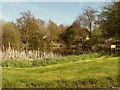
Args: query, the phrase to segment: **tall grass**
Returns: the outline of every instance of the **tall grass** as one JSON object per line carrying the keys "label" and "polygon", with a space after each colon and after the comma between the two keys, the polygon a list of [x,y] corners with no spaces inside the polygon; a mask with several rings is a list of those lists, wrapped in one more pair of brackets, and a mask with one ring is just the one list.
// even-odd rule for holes
{"label": "tall grass", "polygon": [[61,57],[56,57],[52,58],[54,57],[43,59],[35,59],[31,61],[27,60],[22,61],[12,60],[4,60],[2,63],[2,67],[32,67],[45,66],[54,64],[58,64],[68,62],[74,62],[87,59],[96,58],[101,56],[101,54],[95,53],[91,53],[93,54],[89,54],[77,55],[72,55]]}
{"label": "tall grass", "polygon": [[4,46],[3,46],[1,51],[0,49],[0,53],[3,60],[12,60],[10,59],[15,60],[21,61],[25,60],[29,60],[40,59],[53,57],[57,56],[61,56],[59,55],[53,54],[53,52],[51,51],[48,52],[44,51],[40,51],[39,49],[37,50],[21,50],[23,49],[16,50],[10,47],[10,44],[8,48],[4,48]]}

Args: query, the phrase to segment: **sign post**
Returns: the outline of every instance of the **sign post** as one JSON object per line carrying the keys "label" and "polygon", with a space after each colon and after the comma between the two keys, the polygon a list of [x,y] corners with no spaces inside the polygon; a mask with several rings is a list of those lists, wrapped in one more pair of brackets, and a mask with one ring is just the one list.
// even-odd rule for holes
{"label": "sign post", "polygon": [[114,55],[116,51],[116,46],[117,45],[113,44],[111,46],[111,53],[112,55],[112,50],[114,50]]}

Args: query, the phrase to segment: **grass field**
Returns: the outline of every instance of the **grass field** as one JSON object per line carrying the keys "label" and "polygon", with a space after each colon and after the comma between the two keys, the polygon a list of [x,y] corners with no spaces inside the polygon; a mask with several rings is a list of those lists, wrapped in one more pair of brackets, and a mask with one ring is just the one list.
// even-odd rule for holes
{"label": "grass field", "polygon": [[64,62],[63,62],[48,64],[43,65],[39,64],[34,67],[33,68],[29,63],[30,67],[26,66],[26,67],[11,65],[10,63],[11,66],[5,67],[6,63],[4,62],[2,63],[5,63],[2,69],[2,76],[3,74],[2,83],[2,87],[13,88],[13,87],[18,88],[58,88],[64,87],[65,88],[105,88],[118,87],[118,57],[109,57],[104,56],[96,58],[92,58],[88,59],[89,58],[84,59],[80,59],[80,57],[71,56],[71,58],[69,55],[69,58],[68,57],[64,57],[68,59],[72,59],[75,57],[76,60],[68,60]]}

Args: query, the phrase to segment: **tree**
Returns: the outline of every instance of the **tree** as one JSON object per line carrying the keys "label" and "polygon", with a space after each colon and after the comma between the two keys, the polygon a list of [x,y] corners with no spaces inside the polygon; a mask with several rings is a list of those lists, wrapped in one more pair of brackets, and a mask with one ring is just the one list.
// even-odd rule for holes
{"label": "tree", "polygon": [[65,27],[63,24],[60,24],[58,27],[58,34],[60,34],[65,31],[66,28]]}
{"label": "tree", "polygon": [[100,26],[101,25],[100,27],[104,33],[104,37],[109,38],[113,37],[114,38],[119,39],[120,37],[120,29],[119,31],[120,27],[120,2],[115,2],[110,4],[106,6],[105,5],[103,12],[101,14],[102,18],[101,22]]}
{"label": "tree", "polygon": [[96,17],[96,15],[97,11],[95,9],[88,7],[83,10],[83,14],[77,17],[76,23],[77,22],[82,26],[80,27],[87,28],[90,30],[91,34],[93,29],[92,28],[94,24]]}
{"label": "tree", "polygon": [[32,36],[34,35],[32,35],[36,29],[37,31],[38,29],[38,27],[37,20],[35,19],[30,11],[26,11],[28,12],[22,12],[21,14],[22,16],[21,17],[17,19],[17,25],[21,33],[21,36],[23,44],[25,44],[25,49],[27,50],[28,49],[30,45],[28,44],[31,42],[28,42],[32,40],[30,39],[34,38]]}
{"label": "tree", "polygon": [[65,44],[69,46],[73,44],[74,43],[76,42],[74,41],[80,40],[79,37],[80,39],[78,30],[79,26],[74,22],[71,26],[67,27],[65,31],[62,33],[60,35],[61,40],[63,40]]}
{"label": "tree", "polygon": [[10,22],[8,23],[3,24],[2,29],[2,44],[6,47],[10,46],[8,45],[10,44],[12,48],[17,49],[19,49],[21,42],[21,36],[19,30],[15,24]]}
{"label": "tree", "polygon": [[30,49],[35,49],[42,48],[41,44],[42,46],[44,43],[40,41],[44,41],[42,40],[45,35],[45,23],[44,21],[40,19],[36,19],[32,14],[30,11],[26,11],[28,12],[22,12],[21,15],[22,15],[21,17],[17,19],[17,25],[21,33],[21,36],[24,47],[23,48],[27,50]]}
{"label": "tree", "polygon": [[36,27],[37,27],[35,31],[34,29],[32,33],[31,31],[31,36],[29,42],[29,46],[30,44],[31,49],[38,49],[39,47],[39,50],[43,51],[45,48],[44,49],[46,42],[47,44],[46,39],[48,39],[47,32],[45,25],[45,22],[39,19],[35,22],[37,23]]}
{"label": "tree", "polygon": [[39,50],[44,50],[45,48],[44,49],[46,42],[47,44],[48,40],[49,37],[47,28],[48,28],[46,24],[43,20],[39,19],[36,19],[32,14],[30,11],[26,11],[28,12],[23,12],[21,13],[21,17],[17,19],[17,25],[21,33],[21,36],[23,44],[23,48],[27,50],[29,49],[30,50],[35,50],[39,48]]}
{"label": "tree", "polygon": [[58,29],[57,24],[50,20],[49,20],[48,24],[49,36],[50,41],[56,41],[58,34]]}

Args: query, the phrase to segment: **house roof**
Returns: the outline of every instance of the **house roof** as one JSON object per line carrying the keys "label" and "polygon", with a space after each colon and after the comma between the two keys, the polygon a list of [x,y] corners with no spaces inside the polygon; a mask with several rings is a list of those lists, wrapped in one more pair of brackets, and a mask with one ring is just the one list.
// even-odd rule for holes
{"label": "house roof", "polygon": [[90,37],[91,34],[89,30],[88,32],[88,29],[84,28],[80,28],[79,30],[79,34],[86,38],[88,35]]}

